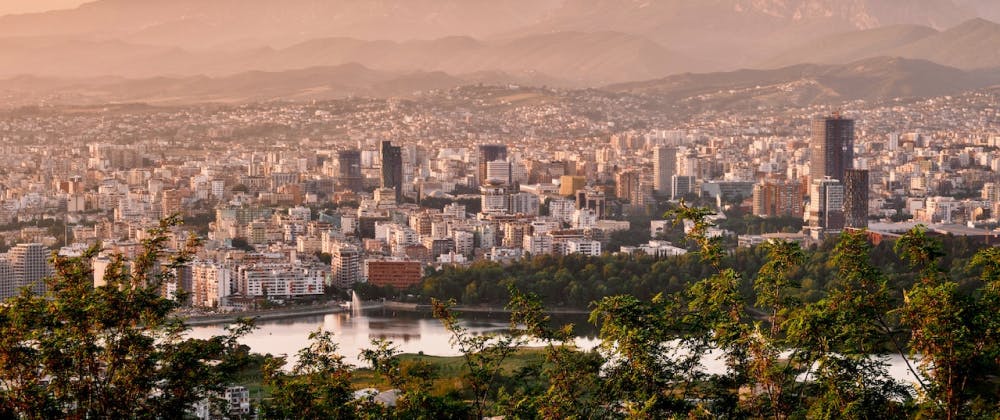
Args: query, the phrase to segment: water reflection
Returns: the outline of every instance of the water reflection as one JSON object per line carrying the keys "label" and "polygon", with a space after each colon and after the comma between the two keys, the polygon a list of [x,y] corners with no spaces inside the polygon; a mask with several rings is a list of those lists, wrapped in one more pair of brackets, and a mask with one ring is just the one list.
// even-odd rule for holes
{"label": "water reflection", "polygon": [[[348,313],[313,315],[258,322],[258,328],[249,335],[240,340],[255,352],[289,356],[290,361],[294,362],[296,352],[309,345],[308,334],[321,329],[333,332],[335,341],[339,344],[339,352],[345,356],[345,362],[361,366],[358,356],[361,349],[368,348],[372,339],[386,339],[391,341],[405,353],[420,353],[438,356],[456,356],[460,353],[450,345],[450,335],[437,320],[427,314],[406,313],[378,309],[366,311],[358,317]],[[505,332],[509,325],[509,317],[499,314],[460,314],[459,318],[462,325],[474,334]],[[583,347],[592,348],[596,343],[593,327],[587,328],[584,316],[556,320],[559,324],[572,322],[577,325],[583,337],[577,343]],[[210,336],[224,334],[223,325],[193,327],[190,336],[197,338],[206,338]]]}

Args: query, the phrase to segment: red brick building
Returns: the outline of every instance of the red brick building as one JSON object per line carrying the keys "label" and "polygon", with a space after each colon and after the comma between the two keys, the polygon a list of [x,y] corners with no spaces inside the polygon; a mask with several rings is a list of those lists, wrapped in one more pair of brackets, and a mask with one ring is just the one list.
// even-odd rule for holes
{"label": "red brick building", "polygon": [[367,260],[365,263],[365,271],[367,275],[368,282],[374,285],[381,286],[392,286],[398,289],[404,289],[417,284],[421,281],[422,275],[422,266],[420,262],[416,261]]}

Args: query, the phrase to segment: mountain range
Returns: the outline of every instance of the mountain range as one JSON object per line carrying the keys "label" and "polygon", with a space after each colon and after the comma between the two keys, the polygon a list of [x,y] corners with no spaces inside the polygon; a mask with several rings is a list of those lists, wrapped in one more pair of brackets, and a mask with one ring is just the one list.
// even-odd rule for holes
{"label": "mountain range", "polygon": [[[96,0],[74,9],[0,17],[0,78],[23,81],[31,86],[100,86],[112,96],[139,100],[144,96],[119,90],[116,86],[131,86],[141,93],[148,83],[183,86],[205,94],[182,95],[188,97],[233,97],[252,98],[255,92],[231,95],[240,78],[284,86],[315,85],[321,78],[337,94],[384,94],[436,88],[458,82],[489,81],[570,87],[598,87],[675,76],[681,80],[698,71],[710,79],[744,68],[777,69],[779,74],[804,63],[831,65],[842,73],[844,64],[879,57],[900,57],[912,60],[894,62],[907,68],[925,60],[978,80],[1000,63],[1000,0],[364,0]],[[948,80],[926,80],[949,91],[956,85]],[[399,79],[401,89],[385,88],[383,84]],[[291,77],[306,77],[302,83],[276,80]],[[330,79],[331,75],[342,75],[344,82]]]}
{"label": "mountain range", "polygon": [[[326,100],[354,96],[384,97],[416,95],[431,89],[445,89],[477,83],[494,84],[518,83],[525,80],[503,73],[483,72],[454,76],[439,72],[398,73],[372,70],[357,63],[330,67],[318,67],[278,72],[254,71],[219,77],[194,76],[129,79],[114,77],[99,77],[83,79],[65,79],[31,76],[21,76],[0,81],[0,97],[7,98],[8,105],[28,105],[17,102],[17,98],[30,98],[50,104],[90,104],[143,102],[152,104],[173,105],[213,102],[218,103],[242,103],[281,100]],[[837,103],[858,99],[875,100],[955,94],[972,89],[989,87],[1000,83],[1000,70],[966,71],[921,60],[877,57],[842,65],[803,64],[770,70],[745,70],[700,74],[686,73],[648,81],[617,84],[600,87],[602,91],[653,97],[658,101],[719,109],[753,106],[802,106]]]}
{"label": "mountain range", "polygon": [[839,65],[802,64],[769,70],[746,70],[701,74],[682,74],[654,80],[621,84],[604,87],[608,91],[653,96],[663,101],[692,102],[718,109],[764,106],[806,106],[818,104],[831,104],[855,100],[884,100],[896,98],[926,97],[954,94],[969,90],[990,87],[1000,83],[1000,69],[968,71],[940,65],[928,61],[897,58],[877,57]]}
{"label": "mountain range", "polygon": [[777,67],[803,63],[842,63],[877,56],[893,56],[928,60],[941,64],[966,69],[974,69],[1000,67],[1000,24],[977,17],[941,32],[929,27],[916,25],[895,25],[867,30],[835,34],[811,41],[761,62],[760,67]]}

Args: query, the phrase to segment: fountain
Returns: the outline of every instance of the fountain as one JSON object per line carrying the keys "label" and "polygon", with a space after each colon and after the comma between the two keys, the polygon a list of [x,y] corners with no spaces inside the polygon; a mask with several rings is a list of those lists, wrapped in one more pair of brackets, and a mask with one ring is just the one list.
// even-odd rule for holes
{"label": "fountain", "polygon": [[351,314],[355,316],[360,316],[362,312],[362,304],[361,300],[355,291],[352,291],[352,298],[350,306]]}

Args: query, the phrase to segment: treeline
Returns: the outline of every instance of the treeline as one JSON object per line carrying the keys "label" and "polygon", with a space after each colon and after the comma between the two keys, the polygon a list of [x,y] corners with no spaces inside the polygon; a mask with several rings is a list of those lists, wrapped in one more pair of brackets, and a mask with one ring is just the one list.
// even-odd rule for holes
{"label": "treeline", "polygon": [[[506,266],[484,261],[477,262],[468,267],[447,267],[428,273],[420,285],[406,292],[427,303],[432,299],[453,300],[462,304],[503,306],[510,300],[510,287],[540,296],[544,304],[550,307],[588,308],[591,303],[608,296],[629,294],[640,299],[648,299],[660,293],[671,294],[683,290],[688,284],[709,274],[713,268],[704,264],[695,252],[682,256],[657,258],[644,255],[618,255],[606,254],[599,257],[542,255],[522,260]],[[802,265],[790,274],[800,287],[793,291],[795,297],[807,302],[815,302],[824,296],[836,270],[832,257],[836,242],[831,240],[807,250]],[[983,245],[963,237],[941,236],[940,241],[945,252],[940,265],[949,268],[949,273],[964,288],[973,287],[977,273],[968,267],[968,261]],[[902,299],[902,291],[913,285],[915,276],[892,249],[892,242],[884,242],[872,249],[871,259],[885,274],[894,299]],[[746,278],[751,278],[767,261],[766,247],[738,248],[722,257],[722,267],[734,269]],[[748,283],[740,287],[745,299],[756,297]],[[367,294],[397,296],[397,292],[380,293],[366,290]]]}

